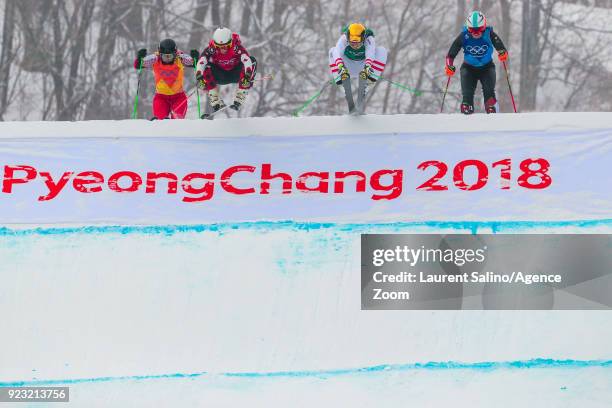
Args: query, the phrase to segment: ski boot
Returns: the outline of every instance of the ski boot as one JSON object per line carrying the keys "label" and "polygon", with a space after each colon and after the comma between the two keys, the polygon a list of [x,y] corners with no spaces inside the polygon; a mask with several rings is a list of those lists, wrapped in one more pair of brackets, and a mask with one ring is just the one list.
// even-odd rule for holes
{"label": "ski boot", "polygon": [[236,111],[239,111],[241,107],[244,103],[248,94],[248,90],[246,89],[242,89],[238,88],[235,94],[234,101],[230,106],[230,108]]}
{"label": "ski boot", "polygon": [[342,85],[344,81],[345,82],[350,79],[350,75],[349,72],[346,68],[343,63],[338,63],[337,65],[338,73],[337,71],[338,77],[335,79],[336,85]]}
{"label": "ski boot", "polygon": [[227,107],[224,102],[220,97],[218,88],[214,88],[208,91],[208,97],[210,106],[212,110],[210,113],[204,113],[201,117],[201,119],[208,119],[214,116],[213,115]]}
{"label": "ski boot", "polygon": [[370,88],[376,83],[377,79],[375,75],[373,70],[370,65],[366,65],[360,73],[359,78],[358,90],[357,107],[357,114],[362,115],[365,111],[365,106],[366,98]]}
{"label": "ski boot", "polygon": [[498,111],[498,105],[497,101],[494,97],[490,97],[485,103],[485,109],[487,114],[493,113],[497,113]]}
{"label": "ski boot", "polygon": [[469,115],[473,113],[474,113],[474,106],[466,103],[462,103],[461,106],[461,113],[466,114],[464,115]]}

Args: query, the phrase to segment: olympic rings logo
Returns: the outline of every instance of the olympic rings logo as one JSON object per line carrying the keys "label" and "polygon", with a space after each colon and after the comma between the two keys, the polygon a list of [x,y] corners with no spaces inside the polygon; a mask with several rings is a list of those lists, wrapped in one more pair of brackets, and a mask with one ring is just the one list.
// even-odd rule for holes
{"label": "olympic rings logo", "polygon": [[485,45],[477,46],[468,46],[465,48],[467,52],[474,56],[482,56],[486,54],[489,48],[487,44],[483,44]]}

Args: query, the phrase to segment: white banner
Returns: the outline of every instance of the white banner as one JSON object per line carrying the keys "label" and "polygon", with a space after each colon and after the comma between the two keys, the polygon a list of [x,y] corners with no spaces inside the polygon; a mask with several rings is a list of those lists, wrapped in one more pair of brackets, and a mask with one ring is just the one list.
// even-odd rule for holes
{"label": "white banner", "polygon": [[[61,137],[55,124],[55,137],[43,137],[34,131],[14,139],[0,138],[1,191],[0,196],[0,224],[40,223],[114,223],[145,224],[272,220],[336,221],[389,221],[535,219],[542,220],[607,218],[611,215],[612,190],[608,173],[612,140],[612,129],[486,131],[476,133],[463,131],[417,132],[387,130],[382,122],[377,130],[366,133],[338,134],[329,128],[320,130],[318,135],[297,136],[295,130],[286,130],[286,138],[275,129],[272,136],[198,137],[203,122],[193,122],[192,137],[145,137],[152,124],[139,122],[128,134],[113,134],[112,127],[106,137],[87,137],[88,125],[82,125],[82,137]],[[65,123],[66,133],[73,132],[77,124]],[[248,134],[248,120],[243,133]]]}

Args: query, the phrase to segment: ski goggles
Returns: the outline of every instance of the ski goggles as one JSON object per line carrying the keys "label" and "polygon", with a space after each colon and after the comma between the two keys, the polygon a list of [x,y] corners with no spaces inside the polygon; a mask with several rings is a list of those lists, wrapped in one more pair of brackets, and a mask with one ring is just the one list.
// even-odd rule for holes
{"label": "ski goggles", "polygon": [[470,34],[480,34],[484,33],[484,32],[486,28],[485,26],[481,26],[483,27],[473,28],[471,27],[467,29]]}
{"label": "ski goggles", "polygon": [[220,44],[215,42],[214,44],[216,48],[225,50],[229,50],[232,46],[232,41],[229,42],[225,44]]}
{"label": "ski goggles", "polygon": [[174,60],[175,56],[175,54],[173,53],[163,53],[161,54],[160,54],[162,61],[166,62],[170,62]]}

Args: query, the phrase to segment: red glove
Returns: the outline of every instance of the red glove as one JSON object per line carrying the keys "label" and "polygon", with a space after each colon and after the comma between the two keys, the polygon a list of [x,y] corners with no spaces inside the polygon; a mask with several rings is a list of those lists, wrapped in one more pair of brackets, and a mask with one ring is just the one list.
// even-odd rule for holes
{"label": "red glove", "polygon": [[445,70],[447,76],[452,77],[455,73],[456,69],[454,65],[453,66],[454,60],[455,59],[447,55],[446,59],[446,63]]}
{"label": "red glove", "polygon": [[505,50],[500,50],[498,53],[498,59],[503,62],[507,61],[508,59],[508,52]]}

